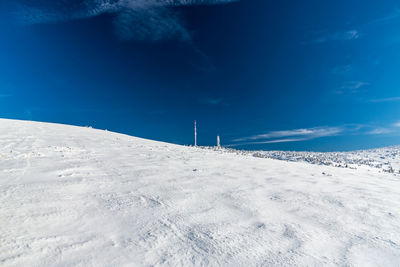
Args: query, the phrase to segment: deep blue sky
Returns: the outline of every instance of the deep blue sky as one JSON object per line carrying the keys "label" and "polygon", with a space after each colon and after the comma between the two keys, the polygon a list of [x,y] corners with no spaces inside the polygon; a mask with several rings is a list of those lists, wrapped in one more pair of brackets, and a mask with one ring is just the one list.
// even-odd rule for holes
{"label": "deep blue sky", "polygon": [[[193,144],[193,120],[198,119],[199,145],[214,145],[217,133],[221,135],[222,144],[242,149],[347,150],[400,144],[400,4],[396,1],[357,1],[347,0],[271,1],[267,0],[215,1],[193,0],[191,5],[169,6],[167,0],[7,0],[0,2],[0,117],[92,126],[146,138],[182,144]],[[210,5],[192,5],[196,3],[206,2]]]}

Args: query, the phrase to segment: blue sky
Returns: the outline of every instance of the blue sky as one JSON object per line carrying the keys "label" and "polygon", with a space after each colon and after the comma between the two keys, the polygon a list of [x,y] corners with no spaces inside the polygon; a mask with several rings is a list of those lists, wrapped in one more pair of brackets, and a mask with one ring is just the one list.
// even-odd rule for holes
{"label": "blue sky", "polygon": [[146,138],[182,144],[193,144],[193,120],[198,120],[199,145],[214,145],[217,134],[221,135],[221,144],[240,149],[278,149],[327,151],[360,149],[400,144],[400,4],[396,1],[294,1],[242,0],[238,1],[100,0],[8,0],[0,2],[0,117],[92,126]]}

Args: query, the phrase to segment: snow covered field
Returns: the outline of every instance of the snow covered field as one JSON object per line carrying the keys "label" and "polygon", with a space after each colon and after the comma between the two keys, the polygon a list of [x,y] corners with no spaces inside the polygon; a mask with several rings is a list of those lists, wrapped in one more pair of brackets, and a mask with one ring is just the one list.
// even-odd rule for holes
{"label": "snow covered field", "polygon": [[[346,152],[315,152],[293,151],[256,151],[238,150],[227,148],[221,149],[226,153],[234,153],[244,155],[250,155],[255,157],[264,158],[276,159],[295,162],[306,162],[311,164],[331,166],[354,169],[367,167],[377,169],[382,172],[393,173],[400,176],[400,146],[391,146],[382,148],[365,150],[361,150]],[[207,149],[216,150],[216,147],[201,147]]]}
{"label": "snow covered field", "polygon": [[[379,167],[366,164],[351,168],[346,168],[264,158],[161,143],[95,129],[24,121],[0,120],[0,266],[142,266],[154,265],[267,266],[400,266],[400,176],[382,171]],[[400,166],[396,156],[383,159],[395,166]],[[375,158],[372,151],[356,154]],[[398,148],[390,148],[398,154]]]}

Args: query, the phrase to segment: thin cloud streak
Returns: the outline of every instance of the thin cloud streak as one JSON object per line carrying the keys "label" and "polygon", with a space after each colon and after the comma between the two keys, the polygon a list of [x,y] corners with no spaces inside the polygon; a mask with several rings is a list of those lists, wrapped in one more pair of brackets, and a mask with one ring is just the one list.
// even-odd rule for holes
{"label": "thin cloud streak", "polygon": [[365,134],[372,135],[378,135],[387,134],[392,132],[392,130],[385,128],[377,128],[375,129],[374,129],[370,131],[369,131]]}
{"label": "thin cloud streak", "polygon": [[298,142],[311,140],[324,137],[347,135],[381,135],[390,134],[396,131],[393,127],[400,127],[400,121],[384,127],[378,127],[373,125],[351,124],[345,125],[338,127],[319,127],[309,128],[266,132],[268,133],[256,135],[235,139],[232,141],[236,143],[225,146],[228,147],[234,147],[246,145],[272,144],[277,143],[294,142]]}
{"label": "thin cloud streak", "polygon": [[167,39],[179,39],[183,41],[190,41],[191,37],[178,13],[171,9],[171,7],[198,5],[212,5],[232,3],[239,0],[85,0],[73,3],[67,0],[56,0],[50,3],[37,2],[36,0],[17,0],[16,4],[17,8],[17,15],[21,22],[28,24],[51,23],[94,17],[103,14],[115,14],[113,21],[116,33],[118,37],[124,40],[129,40],[133,39],[138,40],[154,41],[154,42]]}
{"label": "thin cloud streak", "polygon": [[363,87],[370,85],[370,83],[361,81],[347,81],[349,82],[345,82],[340,88],[340,89],[335,91],[337,95],[338,94],[353,93],[357,93],[361,91],[359,90]]}
{"label": "thin cloud streak", "polygon": [[368,82],[358,81],[349,81],[351,82],[347,82],[343,84],[341,88],[344,89],[358,89],[364,86],[370,85],[369,84]]}
{"label": "thin cloud streak", "polygon": [[392,13],[383,17],[377,19],[371,22],[371,24],[378,24],[390,22],[390,21],[395,20],[400,18],[400,9],[397,9]]}
{"label": "thin cloud streak", "polygon": [[248,142],[235,144],[225,145],[225,147],[233,147],[246,145],[261,144],[268,144],[279,143],[296,142],[305,141],[310,139],[302,138],[288,138],[286,139],[279,139],[267,141],[252,142]]}
{"label": "thin cloud streak", "polygon": [[281,131],[272,131],[265,134],[261,134],[232,140],[235,142],[239,142],[255,140],[266,139],[279,138],[288,137],[301,136],[307,139],[312,139],[321,137],[337,135],[343,131],[343,128],[339,127],[317,127],[315,128],[297,129]]}
{"label": "thin cloud streak", "polygon": [[397,102],[400,101],[400,97],[389,97],[391,98],[387,98],[373,99],[368,102],[377,103],[393,102]]}
{"label": "thin cloud streak", "polygon": [[357,30],[353,29],[355,30],[351,30],[343,32],[328,33],[322,34],[309,41],[303,42],[304,45],[311,44],[321,44],[333,41],[345,41],[356,40],[360,38],[361,37],[361,33]]}
{"label": "thin cloud streak", "polygon": [[394,127],[400,127],[400,121],[397,122],[391,125]]}

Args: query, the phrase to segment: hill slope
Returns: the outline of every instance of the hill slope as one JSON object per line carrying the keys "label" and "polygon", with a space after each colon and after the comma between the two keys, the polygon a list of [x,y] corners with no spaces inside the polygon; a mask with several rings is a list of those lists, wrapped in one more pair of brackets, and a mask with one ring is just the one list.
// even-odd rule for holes
{"label": "hill slope", "polygon": [[62,266],[171,265],[220,265],[229,266],[250,265],[283,266],[306,265],[400,266],[400,177],[368,168],[349,169],[282,161],[167,144],[94,129],[52,124],[7,120],[0,120],[0,266]]}

